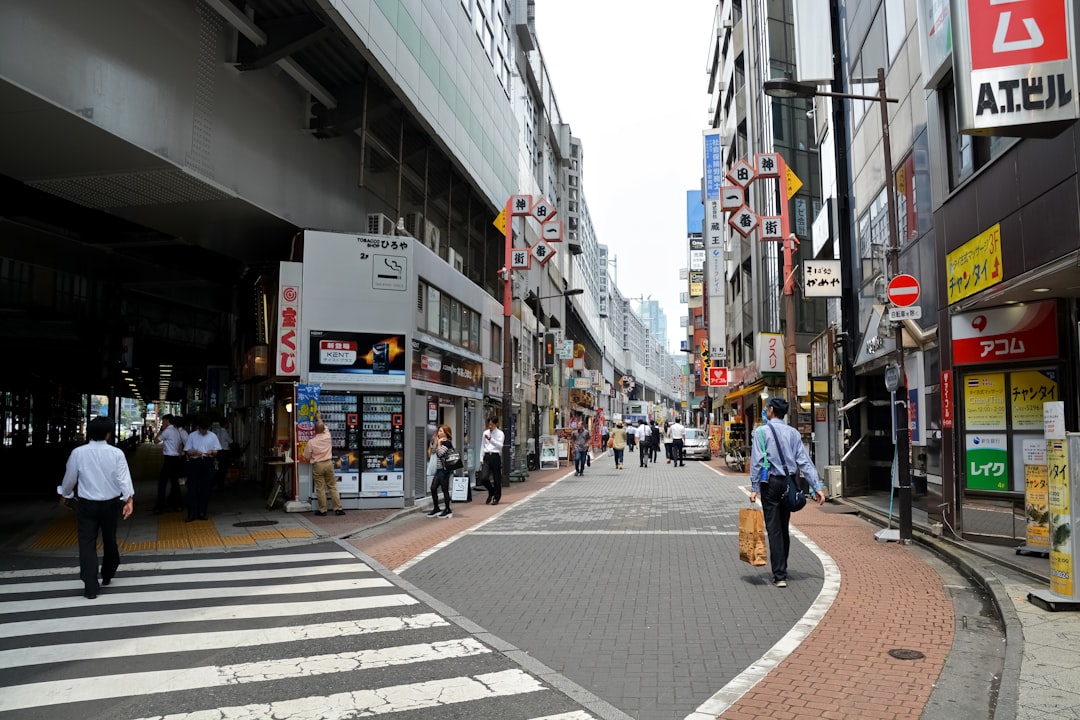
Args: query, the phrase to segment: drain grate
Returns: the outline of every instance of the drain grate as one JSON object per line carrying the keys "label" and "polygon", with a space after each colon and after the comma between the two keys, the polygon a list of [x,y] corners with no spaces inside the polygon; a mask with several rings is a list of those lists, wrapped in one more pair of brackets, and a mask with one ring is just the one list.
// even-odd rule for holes
{"label": "drain grate", "polygon": [[252,520],[250,521],[244,521],[232,524],[235,527],[243,528],[250,527],[257,527],[270,526],[278,524],[278,521],[274,520]]}
{"label": "drain grate", "polygon": [[922,659],[926,656],[917,650],[907,649],[893,649],[888,651],[889,655],[897,659],[906,660],[913,660]]}

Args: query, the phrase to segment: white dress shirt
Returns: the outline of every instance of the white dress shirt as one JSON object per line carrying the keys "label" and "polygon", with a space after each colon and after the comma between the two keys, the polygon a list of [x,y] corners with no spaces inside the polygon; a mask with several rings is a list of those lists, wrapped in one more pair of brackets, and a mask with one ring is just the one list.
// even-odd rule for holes
{"label": "white dress shirt", "polygon": [[189,435],[185,447],[186,452],[194,452],[199,453],[203,456],[207,455],[211,452],[216,452],[221,450],[221,445],[216,435],[210,432],[197,431]]}
{"label": "white dress shirt", "polygon": [[483,439],[481,449],[482,454],[493,453],[500,454],[504,444],[504,433],[497,427],[493,429],[484,431]]}
{"label": "white dress shirt", "polygon": [[171,424],[159,433],[156,442],[162,445],[164,455],[172,457],[181,455],[183,443],[182,436],[177,428]]}
{"label": "white dress shirt", "polygon": [[685,440],[685,427],[681,423],[677,422],[670,426],[669,431],[673,441],[677,439],[680,440]]}
{"label": "white dress shirt", "polygon": [[636,431],[636,437],[639,443],[644,443],[650,437],[651,433],[650,426],[646,423],[640,423]]}
{"label": "white dress shirt", "polygon": [[86,500],[101,501],[119,498],[126,500],[134,496],[132,480],[126,459],[122,451],[104,441],[91,441],[87,444],[76,448],[71,453],[68,460],[65,475],[60,489],[63,496],[67,498],[73,497],[77,483],[79,497]]}

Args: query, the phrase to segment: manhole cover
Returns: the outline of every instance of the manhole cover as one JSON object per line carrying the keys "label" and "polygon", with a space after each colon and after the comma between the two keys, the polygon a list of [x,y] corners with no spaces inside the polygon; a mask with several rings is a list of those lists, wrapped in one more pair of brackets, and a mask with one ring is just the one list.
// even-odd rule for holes
{"label": "manhole cover", "polygon": [[905,649],[893,649],[888,651],[889,655],[897,659],[906,660],[913,660],[925,658],[925,655],[917,650]]}
{"label": "manhole cover", "polygon": [[269,526],[278,524],[278,521],[272,520],[252,520],[250,521],[244,521],[232,524],[235,527],[252,527]]}

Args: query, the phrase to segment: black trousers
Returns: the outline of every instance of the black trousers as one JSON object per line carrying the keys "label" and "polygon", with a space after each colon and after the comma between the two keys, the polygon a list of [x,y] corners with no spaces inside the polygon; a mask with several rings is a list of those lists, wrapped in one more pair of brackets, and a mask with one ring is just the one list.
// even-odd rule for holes
{"label": "black trousers", "polygon": [[433,510],[437,512],[440,510],[438,495],[440,488],[442,492],[445,504],[445,510],[450,511],[451,507],[450,489],[450,471],[441,468],[437,469],[430,486],[430,490],[433,501]]}
{"label": "black trousers", "polygon": [[493,499],[501,501],[502,483],[501,455],[497,453],[485,453],[482,460],[488,469],[488,477],[483,481],[483,485]]}
{"label": "black trousers", "polygon": [[672,458],[673,464],[684,465],[684,440],[680,438],[678,439],[674,439],[672,443]]}
{"label": "black trousers", "polygon": [[188,516],[202,518],[208,516],[208,506],[214,474],[214,461],[212,457],[204,457],[202,458],[190,458],[187,463],[188,509]]}
{"label": "black trousers", "polygon": [[180,456],[164,456],[164,460],[158,481],[157,501],[154,508],[159,511],[170,509],[179,509],[182,505],[182,496],[180,486],[180,478],[184,469],[184,458]]}
{"label": "black trousers", "polygon": [[120,560],[116,537],[117,528],[121,514],[122,502],[119,497],[110,500],[100,501],[80,499],[77,504],[78,512],[78,534],[80,573],[87,594],[97,594],[99,589],[98,574],[97,539],[100,532],[103,545],[104,555],[100,570],[102,579],[112,579],[119,565]]}
{"label": "black trousers", "polygon": [[771,567],[774,581],[787,580],[787,568],[790,545],[790,536],[789,532],[790,512],[782,502],[787,487],[782,478],[775,478],[770,482],[760,483],[760,494],[767,534]]}

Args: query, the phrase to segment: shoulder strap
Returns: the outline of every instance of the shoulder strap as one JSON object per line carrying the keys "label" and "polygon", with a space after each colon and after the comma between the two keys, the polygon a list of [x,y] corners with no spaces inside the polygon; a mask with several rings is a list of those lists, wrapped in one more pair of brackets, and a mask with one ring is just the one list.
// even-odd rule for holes
{"label": "shoulder strap", "polygon": [[777,447],[777,451],[780,457],[782,468],[785,474],[792,474],[788,471],[786,458],[777,433],[774,427],[769,423],[766,424],[772,433]]}
{"label": "shoulder strap", "polygon": [[764,468],[767,470],[770,466],[767,451],[767,442],[764,433],[764,428],[759,425],[757,435],[760,437],[761,441],[762,460]]}

